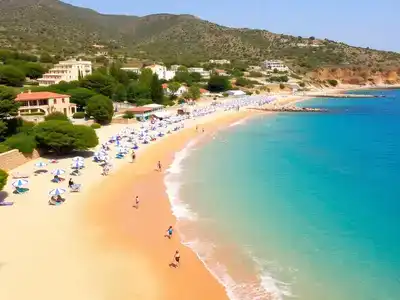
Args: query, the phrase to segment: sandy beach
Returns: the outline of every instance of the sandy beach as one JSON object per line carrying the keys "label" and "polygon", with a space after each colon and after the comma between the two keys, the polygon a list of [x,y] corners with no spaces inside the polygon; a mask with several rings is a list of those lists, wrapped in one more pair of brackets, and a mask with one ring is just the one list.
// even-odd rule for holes
{"label": "sandy beach", "polygon": [[[228,299],[224,287],[216,280],[192,251],[182,245],[177,230],[170,241],[164,236],[169,226],[175,226],[176,221],[173,217],[163,181],[164,173],[155,171],[157,160],[162,162],[164,171],[172,161],[175,153],[181,149],[193,138],[206,138],[215,131],[256,113],[243,110],[239,112],[223,112],[192,121],[191,126],[139,150],[137,160],[129,164],[128,159],[116,162],[115,170],[107,177],[102,177],[98,166],[88,162],[83,175],[73,179],[84,186],[81,193],[66,194],[66,203],[57,207],[47,205],[49,189],[59,187],[50,182],[51,174],[43,174],[29,177],[29,194],[19,195],[12,194],[11,177],[3,194],[3,199],[7,192],[6,201],[14,202],[13,206],[1,207],[0,212],[0,223],[3,229],[0,240],[0,299],[17,300],[33,297],[44,300],[51,299],[121,299]],[[121,125],[110,125],[98,133],[101,139],[119,131]],[[27,163],[11,172],[34,173],[34,164],[41,159]],[[169,267],[176,249],[181,253],[181,264],[179,268]],[[62,168],[67,169],[72,159],[61,159],[56,165],[49,165],[47,169]],[[139,209],[133,207],[135,195],[140,197]],[[193,124],[205,129],[205,133],[197,132]]]}

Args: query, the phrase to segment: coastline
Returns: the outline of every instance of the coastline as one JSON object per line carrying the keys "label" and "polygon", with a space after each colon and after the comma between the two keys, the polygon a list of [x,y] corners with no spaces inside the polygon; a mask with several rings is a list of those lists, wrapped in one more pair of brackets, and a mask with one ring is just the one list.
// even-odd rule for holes
{"label": "coastline", "polygon": [[[153,297],[146,297],[156,290],[162,294],[154,295],[154,299],[223,299],[228,299],[227,292],[224,288],[212,275],[192,250],[182,244],[178,231],[170,241],[163,236],[169,225],[175,226],[176,218],[172,214],[164,180],[164,174],[154,171],[155,163],[160,159],[165,167],[170,166],[174,159],[175,153],[181,150],[193,139],[204,138],[217,131],[243,119],[257,114],[252,112],[244,111],[213,118],[200,126],[206,130],[204,134],[196,132],[194,128],[189,128],[160,142],[149,147],[134,164],[125,166],[93,193],[91,198],[86,206],[83,218],[91,230],[97,228],[98,232],[96,250],[108,252],[112,248],[120,254],[125,253],[127,261],[132,261],[127,253],[135,253],[135,256],[145,258],[148,269],[152,271],[151,278],[144,279],[142,270],[132,269],[129,277],[137,278],[141,281],[140,285],[150,284],[150,290],[142,295],[143,299],[153,299]],[[182,264],[177,270],[168,266],[176,249],[181,252]],[[137,194],[141,200],[139,209],[132,208],[132,202]],[[132,290],[132,294],[118,295],[118,299],[132,299],[134,295]],[[159,153],[159,148],[163,148],[163,154]],[[110,200],[119,198],[121,201]],[[114,273],[115,278],[121,277]]]}

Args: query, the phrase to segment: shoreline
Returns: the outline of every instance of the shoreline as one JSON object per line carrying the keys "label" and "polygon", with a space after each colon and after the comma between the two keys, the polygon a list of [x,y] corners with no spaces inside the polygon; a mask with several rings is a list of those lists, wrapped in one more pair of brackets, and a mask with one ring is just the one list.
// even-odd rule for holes
{"label": "shoreline", "polygon": [[[102,223],[104,227],[99,243],[106,249],[111,244],[121,249],[135,252],[140,256],[147,257],[154,277],[153,280],[163,293],[162,299],[228,299],[227,291],[220,280],[209,270],[205,264],[192,249],[184,245],[177,231],[171,241],[163,237],[165,232],[169,225],[174,226],[177,222],[176,216],[173,216],[172,205],[166,191],[165,178],[166,173],[161,174],[153,170],[156,162],[159,158],[168,168],[174,160],[176,154],[187,146],[193,139],[206,138],[211,134],[245,118],[251,117],[259,114],[245,111],[224,116],[220,116],[201,125],[205,130],[205,134],[197,133],[194,128],[189,128],[153,145],[146,150],[132,168],[131,165],[124,166],[115,176],[106,182],[95,193],[100,196],[91,199],[86,206],[84,219],[89,221],[88,226],[98,226]],[[171,269],[168,265],[176,249],[179,249],[182,259],[182,264],[179,269]],[[125,187],[138,192],[141,200],[140,206],[137,210],[131,207],[136,192],[118,192]],[[115,197],[118,193],[121,201],[117,203],[110,201],[111,194]],[[136,228],[146,228],[146,232],[138,232]],[[159,157],[158,150],[162,146],[163,154]],[[181,287],[175,286],[178,281]],[[111,239],[110,231],[114,232]],[[117,299],[125,300],[124,296]],[[158,208],[156,212],[154,205]]]}

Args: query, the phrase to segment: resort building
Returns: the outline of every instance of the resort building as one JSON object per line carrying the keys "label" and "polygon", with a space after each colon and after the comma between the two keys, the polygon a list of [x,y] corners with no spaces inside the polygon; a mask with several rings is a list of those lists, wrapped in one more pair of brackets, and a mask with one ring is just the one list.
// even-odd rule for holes
{"label": "resort building", "polygon": [[54,112],[59,112],[63,113],[69,117],[76,112],[76,104],[70,103],[70,96],[66,95],[49,92],[33,92],[29,91],[26,93],[21,93],[17,95],[15,101],[20,103],[20,105],[18,114],[21,116],[31,114],[42,114],[47,115]]}
{"label": "resort building", "polygon": [[202,78],[207,79],[211,78],[210,77],[210,71],[204,70],[204,68],[198,67],[190,67],[192,68],[188,68],[188,72],[193,73],[198,73],[200,74]]}
{"label": "resort building", "polygon": [[47,73],[43,74],[43,77],[38,80],[40,86],[47,86],[57,84],[62,81],[68,82],[77,80],[81,77],[79,76],[84,77],[88,75],[92,74],[92,64],[90,61],[74,60],[69,60],[65,61],[61,61],[48,71]]}
{"label": "resort building", "polygon": [[152,115],[163,112],[165,107],[163,105],[157,104],[148,104],[150,105],[146,105],[132,108],[132,109],[128,110],[133,113],[135,117],[138,121],[144,121],[150,118]]}
{"label": "resort building", "polygon": [[219,65],[228,64],[232,63],[228,60],[224,59],[219,59],[221,60],[209,60],[209,63],[214,64],[221,64]]}
{"label": "resort building", "polygon": [[282,61],[278,60],[267,60],[262,63],[262,67],[267,70],[273,70],[277,69],[279,71],[289,71],[289,69]]}
{"label": "resort building", "polygon": [[180,96],[184,94],[184,93],[188,91],[188,89],[185,85],[181,85],[177,91],[173,93],[168,87],[168,85],[169,84],[165,83],[161,85],[163,86],[162,87],[165,95],[172,95],[172,94],[176,96]]}
{"label": "resort building", "polygon": [[166,67],[162,65],[157,65],[156,64],[145,67],[152,70],[153,74],[157,74],[159,79],[166,80],[168,81],[169,80],[173,79],[175,76],[176,72],[171,70],[167,70],[167,68]]}
{"label": "resort building", "polygon": [[182,65],[172,65],[170,69],[173,71],[176,71],[174,72],[178,71],[181,66]]}
{"label": "resort building", "polygon": [[213,71],[216,72],[214,73],[220,76],[228,76],[227,72],[224,70],[217,69]]}
{"label": "resort building", "polygon": [[141,74],[141,69],[136,67],[122,67],[121,70],[123,70],[127,72],[132,72],[137,74]]}

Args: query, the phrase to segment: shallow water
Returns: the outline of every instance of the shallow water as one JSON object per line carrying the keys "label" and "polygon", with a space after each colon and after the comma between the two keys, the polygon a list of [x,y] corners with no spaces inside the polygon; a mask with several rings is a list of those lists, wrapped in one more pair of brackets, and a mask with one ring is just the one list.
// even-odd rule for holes
{"label": "shallow water", "polygon": [[306,106],[330,108],[330,113],[310,113],[270,115],[240,122],[218,133],[211,141],[204,144],[193,142],[186,149],[179,153],[166,180],[174,212],[180,220],[179,227],[184,239],[199,255],[211,270],[227,288],[232,299],[265,299],[270,291],[280,299],[338,300],[400,299],[400,201],[400,90],[369,91],[390,96],[382,99],[313,99],[300,104]]}

